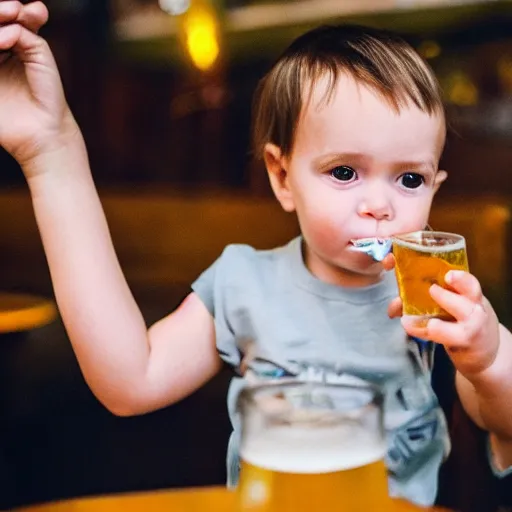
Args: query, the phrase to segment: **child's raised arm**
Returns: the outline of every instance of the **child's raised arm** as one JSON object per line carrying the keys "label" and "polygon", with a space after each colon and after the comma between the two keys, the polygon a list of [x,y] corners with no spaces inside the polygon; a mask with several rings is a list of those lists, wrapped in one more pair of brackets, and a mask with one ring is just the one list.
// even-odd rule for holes
{"label": "child's raised arm", "polygon": [[[80,131],[67,105],[57,67],[47,43],[35,33],[47,14],[41,2],[23,6],[18,2],[0,1],[0,50],[8,51],[0,61],[0,143],[21,165],[31,193],[36,218],[48,261],[58,306],[85,378],[98,399],[114,413],[123,415],[142,413],[171,403],[187,395],[214,375],[220,367],[220,360],[216,352],[212,317],[198,297],[192,294],[178,310],[148,330],[126,282],[117,259],[101,204],[91,176],[86,148]],[[40,14],[27,16],[32,22],[26,22],[27,14],[35,10]]]}

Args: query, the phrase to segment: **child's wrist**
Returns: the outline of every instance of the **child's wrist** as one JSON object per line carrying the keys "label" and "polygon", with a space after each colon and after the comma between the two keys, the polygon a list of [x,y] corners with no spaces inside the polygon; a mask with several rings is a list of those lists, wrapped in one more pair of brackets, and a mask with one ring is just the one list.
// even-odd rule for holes
{"label": "child's wrist", "polygon": [[487,368],[474,374],[464,375],[474,387],[477,394],[484,398],[492,399],[498,394],[504,391],[512,392],[512,338],[500,336],[498,347],[494,358]]}
{"label": "child's wrist", "polygon": [[77,176],[84,172],[89,172],[89,165],[87,151],[82,135],[77,125],[73,128],[72,126],[66,131],[61,132],[46,144],[41,144],[37,151],[24,161],[19,161],[21,167],[31,190],[50,175],[70,175]]}
{"label": "child's wrist", "polygon": [[79,153],[86,152],[85,144],[80,130],[71,112],[67,112],[64,117],[59,127],[55,132],[51,132],[30,144],[27,144],[26,152],[14,155],[28,180],[35,176],[50,170],[54,164],[67,159],[74,153],[73,159],[77,157]]}

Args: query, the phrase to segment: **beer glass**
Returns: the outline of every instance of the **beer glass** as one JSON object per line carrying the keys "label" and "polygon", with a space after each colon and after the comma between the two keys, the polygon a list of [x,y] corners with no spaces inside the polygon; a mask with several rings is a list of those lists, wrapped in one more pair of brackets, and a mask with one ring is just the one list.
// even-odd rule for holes
{"label": "beer glass", "polygon": [[249,387],[242,392],[238,404],[242,420],[242,432],[240,450],[241,465],[237,501],[237,512],[335,512],[391,511],[396,509],[388,496],[387,475],[384,460],[386,445],[383,424],[382,395],[373,387],[291,381],[275,382]]}
{"label": "beer glass", "polygon": [[461,235],[449,233],[432,231],[419,231],[393,237],[393,252],[396,262],[396,274],[399,291],[403,304],[403,313],[407,315],[413,315],[425,321],[431,318],[439,318],[449,320],[454,319],[432,299],[429,292],[431,285],[435,283],[447,289],[444,279],[448,270],[468,270],[468,263],[465,240]]}

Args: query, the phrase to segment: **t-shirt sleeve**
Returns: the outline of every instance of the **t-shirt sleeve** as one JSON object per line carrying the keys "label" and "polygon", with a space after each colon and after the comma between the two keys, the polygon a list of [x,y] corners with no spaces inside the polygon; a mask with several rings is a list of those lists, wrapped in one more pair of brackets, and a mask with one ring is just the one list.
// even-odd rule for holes
{"label": "t-shirt sleeve", "polygon": [[197,294],[212,316],[215,318],[214,289],[216,277],[217,269],[220,259],[218,259],[193,282],[191,288]]}
{"label": "t-shirt sleeve", "polygon": [[225,250],[221,256],[192,283],[191,287],[194,293],[198,295],[214,319],[217,351],[222,360],[238,371],[241,361],[241,355],[237,345],[235,335],[229,321],[229,312],[226,306],[226,296],[230,288],[227,282],[230,265],[229,259],[233,252]]}

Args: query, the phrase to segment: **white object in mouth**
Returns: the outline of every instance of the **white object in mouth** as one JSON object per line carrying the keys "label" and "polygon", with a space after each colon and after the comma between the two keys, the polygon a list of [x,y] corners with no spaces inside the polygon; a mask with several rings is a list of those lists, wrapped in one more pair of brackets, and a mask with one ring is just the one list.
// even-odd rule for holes
{"label": "white object in mouth", "polygon": [[358,252],[362,252],[373,258],[376,261],[382,261],[387,254],[391,252],[392,246],[391,238],[368,237],[370,238],[352,239],[351,242],[351,249]]}

